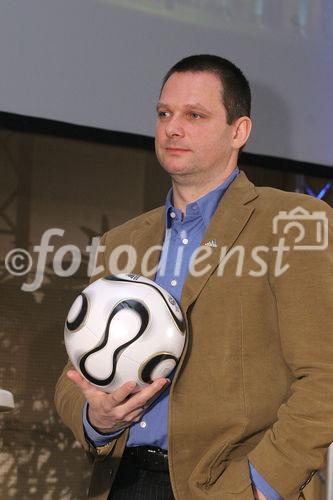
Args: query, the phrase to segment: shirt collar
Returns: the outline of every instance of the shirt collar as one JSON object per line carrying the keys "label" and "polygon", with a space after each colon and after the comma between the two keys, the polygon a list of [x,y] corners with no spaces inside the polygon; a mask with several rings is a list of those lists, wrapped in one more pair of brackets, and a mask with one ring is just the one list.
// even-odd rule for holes
{"label": "shirt collar", "polygon": [[[239,169],[237,166],[223,183],[197,200],[187,204],[186,209],[185,221],[199,217],[202,218],[206,227],[208,226],[223,195],[226,190],[233,181],[239,175]],[[172,187],[168,193],[166,199],[165,211],[166,217],[166,227],[170,228],[173,219],[181,220],[181,211],[173,206],[172,199]]]}

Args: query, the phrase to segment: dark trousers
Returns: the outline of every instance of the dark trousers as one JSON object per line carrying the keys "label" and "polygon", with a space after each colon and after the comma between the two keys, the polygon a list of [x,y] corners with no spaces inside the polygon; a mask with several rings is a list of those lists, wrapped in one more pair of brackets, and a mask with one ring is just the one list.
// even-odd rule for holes
{"label": "dark trousers", "polygon": [[135,464],[128,458],[123,458],[122,460],[109,496],[107,500],[174,500],[169,475],[167,472],[160,472],[142,469]]}

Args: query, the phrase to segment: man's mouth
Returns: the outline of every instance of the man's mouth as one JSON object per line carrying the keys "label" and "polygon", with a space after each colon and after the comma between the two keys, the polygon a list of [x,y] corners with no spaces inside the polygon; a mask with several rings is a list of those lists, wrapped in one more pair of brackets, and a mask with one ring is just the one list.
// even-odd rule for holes
{"label": "man's mouth", "polygon": [[165,148],[167,152],[172,153],[184,153],[190,151],[189,149],[182,148],[171,146]]}

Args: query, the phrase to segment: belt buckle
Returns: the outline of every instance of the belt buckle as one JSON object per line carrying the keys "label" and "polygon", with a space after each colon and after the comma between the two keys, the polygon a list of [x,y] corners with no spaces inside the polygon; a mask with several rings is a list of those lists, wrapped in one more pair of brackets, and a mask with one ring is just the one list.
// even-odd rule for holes
{"label": "belt buckle", "polygon": [[139,451],[139,457],[143,459],[142,467],[154,472],[168,472],[168,460],[167,458],[168,456],[166,452],[160,448],[156,448],[147,446],[149,447],[143,447],[140,451],[142,451],[142,456]]}

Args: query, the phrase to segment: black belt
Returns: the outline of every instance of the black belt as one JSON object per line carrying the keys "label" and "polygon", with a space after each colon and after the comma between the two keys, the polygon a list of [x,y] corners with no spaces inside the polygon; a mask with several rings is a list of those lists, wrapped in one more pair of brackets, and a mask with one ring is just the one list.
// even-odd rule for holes
{"label": "black belt", "polygon": [[168,463],[168,454],[167,450],[152,446],[134,446],[132,447],[126,447],[123,455],[123,459],[130,463],[138,468],[156,472],[169,472]]}

